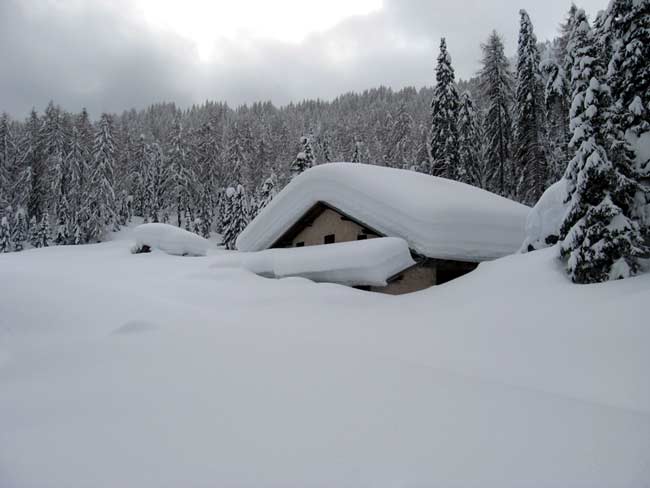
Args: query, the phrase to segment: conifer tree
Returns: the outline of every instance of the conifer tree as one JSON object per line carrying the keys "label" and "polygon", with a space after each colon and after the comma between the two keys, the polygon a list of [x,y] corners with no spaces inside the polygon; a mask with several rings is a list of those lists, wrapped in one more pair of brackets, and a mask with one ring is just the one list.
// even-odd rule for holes
{"label": "conifer tree", "polygon": [[58,204],[56,223],[56,229],[54,239],[54,243],[58,245],[64,245],[70,243],[70,235],[71,231],[70,228],[73,224],[73,219],[70,213],[70,208],[66,197],[64,195]]}
{"label": "conifer tree", "polygon": [[275,184],[276,177],[275,173],[271,173],[271,174],[263,183],[260,189],[260,193],[259,197],[257,201],[257,209],[256,213],[258,213],[269,204],[271,200],[275,197],[276,193]]}
{"label": "conifer tree", "polygon": [[632,216],[635,195],[638,185],[632,177],[632,168],[613,163],[608,156],[605,128],[610,115],[608,109],[611,103],[609,87],[603,83],[604,69],[598,58],[597,45],[584,12],[579,10],[576,14],[576,23],[570,39],[570,49],[573,55],[572,86],[576,87],[571,108],[571,128],[574,133],[569,147],[575,148],[575,155],[568,165],[565,175],[569,195],[567,212],[560,229],[561,255],[566,261],[568,274],[575,283],[595,283],[632,276],[639,271],[639,257],[647,252],[642,240],[639,224]]}
{"label": "conifer tree", "polygon": [[51,240],[51,232],[48,211],[44,212],[40,223],[38,226],[36,245],[35,247],[49,247]]}
{"label": "conifer tree", "polygon": [[226,249],[232,250],[236,249],[236,240],[240,233],[244,230],[248,223],[248,213],[246,196],[244,188],[241,184],[235,187],[231,187],[226,190],[226,197],[228,201],[227,209],[228,217],[224,223],[223,240]]}
{"label": "conifer tree", "polygon": [[303,136],[300,141],[301,143],[301,149],[292,163],[290,167],[291,178],[294,178],[306,170],[312,167],[313,163],[313,152],[311,149],[311,145],[307,137]]}
{"label": "conifer tree", "polygon": [[515,175],[518,182],[517,195],[519,200],[528,204],[534,204],[546,188],[547,178],[547,165],[544,149],[542,145],[544,139],[543,134],[544,114],[542,84],[539,70],[540,60],[536,37],[533,31],[532,23],[526,11],[520,10],[520,30],[519,34],[515,105],[514,160]]}
{"label": "conifer tree", "polygon": [[512,173],[511,150],[512,140],[511,121],[512,93],[512,79],[508,61],[505,55],[503,42],[497,32],[493,31],[486,43],[482,45],[483,57],[479,80],[481,93],[487,104],[484,120],[484,129],[486,145],[485,157],[486,161],[486,177],[489,190],[504,196],[513,196],[515,187],[514,177]]}
{"label": "conifer tree", "polygon": [[430,139],[430,155],[432,174],[436,176],[443,176],[450,179],[458,179],[461,175],[460,160],[458,152],[458,130],[457,126],[460,101],[455,82],[454,70],[451,64],[451,57],[447,51],[446,40],[442,38],[440,44],[440,51],[438,57],[436,71],[436,84],[431,105],[432,111],[432,121]]}
{"label": "conifer tree", "polygon": [[26,204],[29,217],[34,216],[39,220],[45,208],[47,195],[45,181],[45,164],[43,158],[43,147],[41,139],[41,129],[42,123],[36,111],[32,110],[26,125],[25,136],[21,143],[21,151],[25,167],[20,177],[26,196]]}
{"label": "conifer tree", "polygon": [[28,235],[27,222],[25,217],[25,213],[23,209],[19,209],[15,214],[14,221],[12,237],[13,242],[15,251],[22,251],[28,239]]}
{"label": "conifer tree", "polygon": [[[650,0],[612,0],[604,16],[600,45],[606,44],[609,39],[603,37],[608,34],[611,39],[611,61],[609,62],[607,79],[610,86],[613,100],[613,114],[611,135],[613,139],[612,157],[615,164],[625,167],[632,165],[634,171],[633,177],[638,183],[650,181],[650,158],[647,151],[641,150],[644,139],[646,147],[650,141]],[[639,184],[634,214],[641,218],[644,233],[650,243],[650,184]]]}
{"label": "conifer tree", "polygon": [[168,154],[171,182],[172,196],[177,217],[177,226],[182,227],[184,209],[187,207],[191,200],[191,193],[190,186],[194,178],[188,167],[187,152],[183,127],[179,119],[177,118],[172,129],[171,139]]}
{"label": "conifer tree", "polygon": [[15,183],[14,179],[15,168],[18,156],[17,145],[10,127],[10,123],[9,116],[4,112],[0,117],[0,205],[3,207],[14,205],[19,203],[15,201],[14,188]]}
{"label": "conifer tree", "polygon": [[464,177],[460,180],[478,187],[483,187],[482,139],[482,134],[481,125],[470,93],[465,91],[461,97],[458,126],[459,132],[459,150],[460,164]]}
{"label": "conifer tree", "polygon": [[13,251],[12,230],[10,226],[8,218],[4,215],[0,220],[0,253],[7,253]]}
{"label": "conifer tree", "polygon": [[37,248],[35,247],[40,247],[39,242],[39,233],[40,225],[38,221],[36,220],[36,216],[32,216],[30,220],[29,227],[28,232],[29,230],[29,235],[28,239],[31,246]]}
{"label": "conifer tree", "polygon": [[93,239],[99,239],[106,230],[113,230],[119,228],[116,213],[116,201],[114,187],[114,169],[116,162],[116,152],[112,117],[104,112],[100,119],[94,142],[92,155],[93,159],[92,175],[90,179],[89,220],[89,231]]}

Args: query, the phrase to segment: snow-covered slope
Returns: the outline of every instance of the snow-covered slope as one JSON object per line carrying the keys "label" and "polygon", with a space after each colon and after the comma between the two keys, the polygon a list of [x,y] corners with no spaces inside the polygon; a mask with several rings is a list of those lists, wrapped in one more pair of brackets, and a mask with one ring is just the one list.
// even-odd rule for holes
{"label": "snow-covered slope", "polygon": [[318,282],[338,283],[353,286],[363,285],[372,286],[385,286],[388,279],[407,268],[415,264],[407,244],[403,239],[393,237],[391,238],[378,238],[365,240],[288,249],[273,249],[250,253],[233,253],[215,260],[211,267],[242,267],[259,275],[271,278],[302,277]]}
{"label": "snow-covered slope", "polygon": [[332,163],[313,167],[297,177],[279,193],[249,225],[237,240],[237,249],[244,251],[260,251],[270,246],[317,202],[325,202],[389,237],[399,237],[407,241],[411,248],[429,257],[475,261],[495,258],[516,252],[523,242],[525,221],[529,208],[486,191],[461,183],[415,172],[363,164]]}
{"label": "snow-covered slope", "polygon": [[244,270],[209,268],[216,255],[189,259],[159,253],[131,255],[129,240],[87,246],[52,248],[0,255],[0,487],[89,487],[338,486],[544,487],[647,487],[650,476],[650,326],[645,312],[650,294],[650,275],[600,285],[576,286],[567,280],[550,249],[481,264],[475,272],[442,286],[398,297],[367,293],[336,285],[315,283],[299,278],[267,280]]}

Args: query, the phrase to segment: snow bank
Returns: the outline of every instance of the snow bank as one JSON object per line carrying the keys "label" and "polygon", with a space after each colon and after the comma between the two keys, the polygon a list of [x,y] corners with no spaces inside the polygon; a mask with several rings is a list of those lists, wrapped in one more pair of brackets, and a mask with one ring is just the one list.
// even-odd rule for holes
{"label": "snow bank", "polygon": [[500,257],[517,251],[523,242],[525,221],[529,208],[481,189],[457,182],[410,171],[362,164],[330,163],[309,169],[291,181],[248,226],[237,239],[237,248],[242,251],[260,251],[269,247],[308,210],[318,202],[324,202],[386,236],[403,238],[413,250],[430,257],[471,261],[479,261]]}
{"label": "snow bank", "polygon": [[149,223],[140,225],[133,230],[133,235],[137,241],[133,252],[140,252],[145,246],[152,249],[158,249],[172,255],[189,256],[205,256],[210,245],[209,241],[200,236],[175,226],[161,223]]}
{"label": "snow bank", "polygon": [[415,264],[411,256],[408,244],[402,238],[378,238],[358,241],[285,249],[273,249],[257,252],[223,256],[214,263],[212,267],[242,267],[259,275],[272,278],[295,277],[302,277],[318,282],[328,282],[356,286],[385,286],[389,278]]}
{"label": "snow bank", "polygon": [[567,187],[566,180],[562,179],[549,187],[542,195],[537,203],[529,213],[526,222],[525,231],[526,235],[521,250],[524,252],[548,247],[556,242],[559,235],[560,227],[566,213],[567,205],[565,202],[567,195]]}

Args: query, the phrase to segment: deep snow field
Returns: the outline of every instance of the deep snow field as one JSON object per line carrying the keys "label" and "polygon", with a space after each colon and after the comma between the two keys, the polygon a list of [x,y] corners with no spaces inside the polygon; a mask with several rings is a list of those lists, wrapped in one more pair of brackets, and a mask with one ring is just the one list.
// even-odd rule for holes
{"label": "deep snow field", "polygon": [[586,286],[571,285],[550,249],[482,264],[476,272],[450,283],[407,296],[393,297],[295,278],[269,280],[239,269],[210,267],[220,250],[203,257],[179,257],[158,253],[131,255],[132,238],[126,230],[113,241],[96,245],[60,247],[0,255],[0,488],[37,487],[449,487],[650,487],[650,274],[619,282]]}

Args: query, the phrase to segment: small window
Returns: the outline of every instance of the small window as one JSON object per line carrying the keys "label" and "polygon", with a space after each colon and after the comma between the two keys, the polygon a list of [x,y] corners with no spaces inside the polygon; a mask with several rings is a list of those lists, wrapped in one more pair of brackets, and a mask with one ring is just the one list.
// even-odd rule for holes
{"label": "small window", "polygon": [[328,244],[335,243],[335,234],[331,234],[324,236],[324,244]]}
{"label": "small window", "polygon": [[297,242],[295,245],[295,247],[304,247],[305,243],[303,242]]}
{"label": "small window", "polygon": [[366,240],[368,239],[368,235],[366,234],[360,234],[357,236],[357,240]]}

